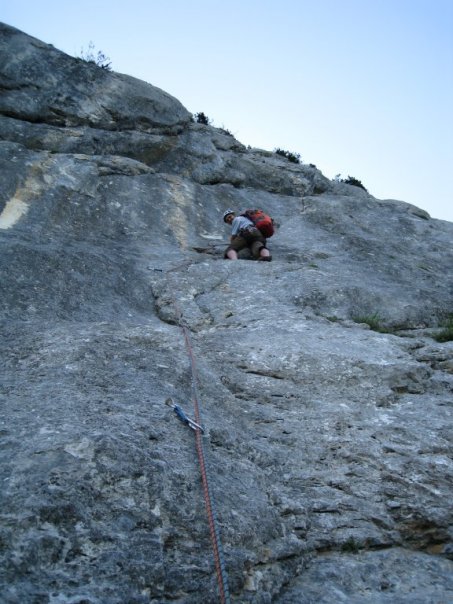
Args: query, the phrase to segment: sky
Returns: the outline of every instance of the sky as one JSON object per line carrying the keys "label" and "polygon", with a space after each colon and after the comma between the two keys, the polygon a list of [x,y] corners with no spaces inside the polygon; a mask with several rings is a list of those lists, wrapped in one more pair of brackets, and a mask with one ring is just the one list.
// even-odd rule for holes
{"label": "sky", "polygon": [[215,126],[226,128],[243,144],[272,151],[277,148],[300,154],[301,162],[315,164],[327,178],[352,176],[360,180],[370,193],[379,199],[397,199],[416,205],[434,217],[453,222],[453,0],[177,0],[79,1],[49,0],[0,0],[0,20],[76,57],[87,51],[91,43],[110,58],[113,70],[145,80],[176,97],[191,113],[204,112]]}

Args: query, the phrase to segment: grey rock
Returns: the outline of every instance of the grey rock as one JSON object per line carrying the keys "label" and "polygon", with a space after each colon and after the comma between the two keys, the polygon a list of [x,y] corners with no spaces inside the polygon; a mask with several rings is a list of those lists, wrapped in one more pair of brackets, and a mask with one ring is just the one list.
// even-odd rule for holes
{"label": "grey rock", "polygon": [[75,59],[3,23],[0,29],[0,62],[2,66],[1,82],[0,113],[34,123],[43,123],[60,126],[83,126],[98,127],[108,130],[130,129],[149,131],[158,128],[173,128],[188,122],[190,115],[178,101],[160,89],[127,75],[113,73],[81,59]]}
{"label": "grey rock", "polygon": [[444,601],[445,595],[444,586],[447,586],[447,594],[451,594],[453,590],[451,567],[447,561],[435,560],[419,552],[409,552],[396,548],[391,551],[371,552],[354,554],[330,555],[318,558],[305,576],[304,586],[299,580],[299,585],[290,589],[283,597],[275,600],[281,604],[299,602],[303,604],[329,604],[333,602],[353,604],[369,601],[383,603],[402,604],[410,601],[419,604],[433,604]]}
{"label": "grey rock", "polygon": [[[453,226],[401,201],[376,199],[359,188],[327,180],[315,167],[293,164],[269,151],[248,149],[223,130],[194,123],[179,102],[157,88],[70,57],[4,24],[0,29],[1,78],[0,117],[0,241],[2,358],[1,409],[0,601],[7,603],[102,604],[219,602],[212,551],[193,431],[180,422],[165,401],[170,398],[194,418],[193,392],[198,393],[210,485],[215,500],[232,601],[253,604],[272,602],[447,602],[452,597],[452,438],[453,344],[432,339],[453,308]],[[245,252],[238,263],[222,259],[229,232],[221,220],[225,208],[264,207],[279,226],[271,242],[272,263],[251,262]],[[184,336],[189,333],[196,373],[194,378]]]}

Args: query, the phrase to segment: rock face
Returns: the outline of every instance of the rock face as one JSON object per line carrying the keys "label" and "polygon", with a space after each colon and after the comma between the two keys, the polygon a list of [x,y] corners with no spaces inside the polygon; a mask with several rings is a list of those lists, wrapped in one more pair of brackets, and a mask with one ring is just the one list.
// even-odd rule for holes
{"label": "rock face", "polygon": [[[404,202],[377,200],[359,188],[327,180],[315,167],[293,164],[273,153],[244,147],[225,131],[196,123],[178,101],[156,87],[71,57],[4,24],[0,28],[0,190],[2,374],[0,553],[2,603],[111,604],[219,602],[219,598],[194,436],[163,401],[170,396],[192,417],[194,382],[199,395],[209,476],[218,516],[232,602],[240,603],[440,603],[453,599],[452,485],[453,474],[451,416],[453,381],[452,342],[439,343],[432,337],[453,308],[453,227]],[[274,262],[224,261],[221,253],[229,234],[221,218],[225,208],[264,207],[278,222],[277,234],[270,242]],[[196,367],[194,379],[181,325],[189,330]]]}

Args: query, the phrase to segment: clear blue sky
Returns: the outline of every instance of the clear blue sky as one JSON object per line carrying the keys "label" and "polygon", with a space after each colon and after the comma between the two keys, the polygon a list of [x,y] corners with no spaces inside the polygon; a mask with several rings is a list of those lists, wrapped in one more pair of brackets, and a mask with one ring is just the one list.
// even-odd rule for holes
{"label": "clear blue sky", "polygon": [[453,0],[169,0],[89,1],[65,2],[61,0],[0,0],[0,19],[72,55],[79,56],[83,47],[87,51],[90,41],[111,58],[113,70],[138,77],[176,96],[191,113],[202,111],[217,125],[229,129],[241,143],[270,150],[277,147],[300,153],[303,163],[314,163],[329,179],[338,174],[357,177],[378,199],[401,199],[427,210],[432,216],[453,222]]}

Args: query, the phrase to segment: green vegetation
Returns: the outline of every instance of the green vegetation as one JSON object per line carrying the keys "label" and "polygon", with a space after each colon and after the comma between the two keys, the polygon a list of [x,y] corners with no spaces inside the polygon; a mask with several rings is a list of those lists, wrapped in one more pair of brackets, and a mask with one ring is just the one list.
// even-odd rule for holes
{"label": "green vegetation", "polygon": [[80,57],[83,60],[87,62],[92,63],[103,69],[110,71],[112,70],[110,58],[108,57],[100,50],[96,53],[94,44],[90,41],[87,52],[82,47]]}
{"label": "green vegetation", "polygon": [[211,121],[205,114],[204,112],[199,112],[195,114],[194,115],[195,121],[198,123],[206,125],[209,125]]}
{"label": "green vegetation", "polygon": [[341,549],[343,552],[353,553],[357,553],[359,550],[359,545],[355,540],[353,537],[349,537],[347,541],[346,542],[342,544]]}
{"label": "green vegetation", "polygon": [[295,153],[278,148],[276,148],[273,152],[284,157],[288,159],[290,162],[298,164],[301,163],[300,157],[300,153]]}
{"label": "green vegetation", "polygon": [[334,179],[335,181],[340,182],[351,185],[361,188],[365,191],[368,192],[367,190],[360,180],[352,176],[348,175],[348,177],[344,179],[341,178],[341,174],[337,174]]}
{"label": "green vegetation", "polygon": [[370,329],[382,333],[387,333],[390,331],[382,325],[383,318],[376,312],[375,313],[368,315],[353,316],[353,321],[357,323],[363,323],[369,325]]}
{"label": "green vegetation", "polygon": [[447,318],[440,326],[444,328],[440,332],[433,336],[436,341],[441,342],[453,341],[453,314],[450,314]]}

